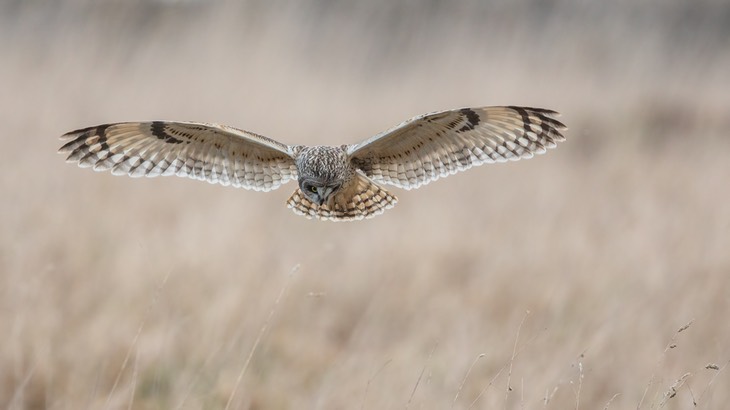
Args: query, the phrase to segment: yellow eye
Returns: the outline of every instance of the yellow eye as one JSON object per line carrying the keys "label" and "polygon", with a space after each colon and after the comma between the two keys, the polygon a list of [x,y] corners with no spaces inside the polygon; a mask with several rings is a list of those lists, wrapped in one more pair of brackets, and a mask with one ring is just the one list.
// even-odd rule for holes
{"label": "yellow eye", "polygon": [[318,192],[317,191],[317,188],[314,186],[310,186],[310,191],[314,193]]}

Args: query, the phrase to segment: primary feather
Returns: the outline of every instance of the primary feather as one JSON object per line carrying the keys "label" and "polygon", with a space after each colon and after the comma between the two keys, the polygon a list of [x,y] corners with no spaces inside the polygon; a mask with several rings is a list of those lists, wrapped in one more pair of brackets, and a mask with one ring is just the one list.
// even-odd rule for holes
{"label": "primary feather", "polygon": [[116,175],[124,174],[135,177],[146,176],[176,175],[226,185],[262,191],[272,190],[298,176],[291,150],[287,145],[253,133],[229,127],[212,124],[156,121],[107,124],[78,130],[66,134],[61,138],[68,141],[59,151],[68,154],[67,160],[83,167],[90,167],[97,171],[109,170]]}
{"label": "primary feather", "polygon": [[566,127],[555,118],[556,112],[545,109],[509,106],[500,107],[467,108],[427,114],[413,118],[391,129],[362,142],[347,147],[354,164],[373,180],[406,189],[414,189],[443,177],[483,164],[528,158],[543,153],[565,139],[561,132]]}

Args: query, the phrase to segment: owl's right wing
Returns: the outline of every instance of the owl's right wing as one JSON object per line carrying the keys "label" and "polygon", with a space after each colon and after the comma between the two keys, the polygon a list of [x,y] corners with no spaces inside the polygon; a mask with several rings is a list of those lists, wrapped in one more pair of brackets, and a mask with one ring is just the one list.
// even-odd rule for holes
{"label": "owl's right wing", "polygon": [[66,161],[76,163],[81,167],[91,167],[97,171],[109,170],[116,175],[128,175],[134,177],[176,175],[226,185],[261,191],[273,190],[290,180],[298,178],[292,147],[260,135],[226,126],[201,123],[156,121],[152,122],[130,122],[101,125],[82,129],[65,134],[60,138],[67,141],[58,152],[69,154]]}
{"label": "owl's right wing", "polygon": [[414,189],[443,177],[483,164],[528,158],[543,153],[565,139],[561,132],[566,127],[554,117],[558,114],[547,109],[510,106],[494,107],[468,108],[432,113],[413,118],[396,127],[357,144],[348,147],[348,153],[354,165],[360,169],[373,180],[406,189]]}

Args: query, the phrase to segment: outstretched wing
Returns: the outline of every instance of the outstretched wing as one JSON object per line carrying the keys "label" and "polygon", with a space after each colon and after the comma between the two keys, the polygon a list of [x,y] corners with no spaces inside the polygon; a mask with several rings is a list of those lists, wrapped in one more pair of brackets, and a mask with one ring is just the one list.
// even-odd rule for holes
{"label": "outstretched wing", "polygon": [[260,191],[269,191],[277,188],[282,184],[297,177],[295,164],[291,147],[260,135],[225,126],[201,123],[156,121],[152,122],[133,122],[109,124],[82,129],[65,134],[60,139],[69,141],[60,148],[59,152],[68,153],[67,161],[76,163],[82,167],[91,167],[97,171],[111,170],[114,175],[145,176],[177,175],[205,181]]}
{"label": "outstretched wing", "polygon": [[443,177],[483,164],[530,158],[535,154],[541,154],[565,139],[561,133],[566,127],[556,119],[557,113],[546,109],[510,106],[498,107],[466,108],[427,114],[413,118],[396,127],[357,144],[348,147],[348,153],[354,164],[373,180],[407,189],[414,189]]}

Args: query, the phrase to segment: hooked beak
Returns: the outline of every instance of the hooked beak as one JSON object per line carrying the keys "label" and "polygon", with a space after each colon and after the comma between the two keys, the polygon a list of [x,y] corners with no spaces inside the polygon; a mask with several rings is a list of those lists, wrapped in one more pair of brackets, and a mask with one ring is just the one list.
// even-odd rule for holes
{"label": "hooked beak", "polygon": [[319,187],[318,185],[317,190],[317,196],[319,200],[316,205],[321,205],[326,202],[328,202],[332,193],[336,191],[340,187],[334,187],[330,186],[326,187]]}
{"label": "hooked beak", "polygon": [[316,187],[318,198],[317,204],[320,206],[322,205],[326,197],[326,188],[324,187]]}

